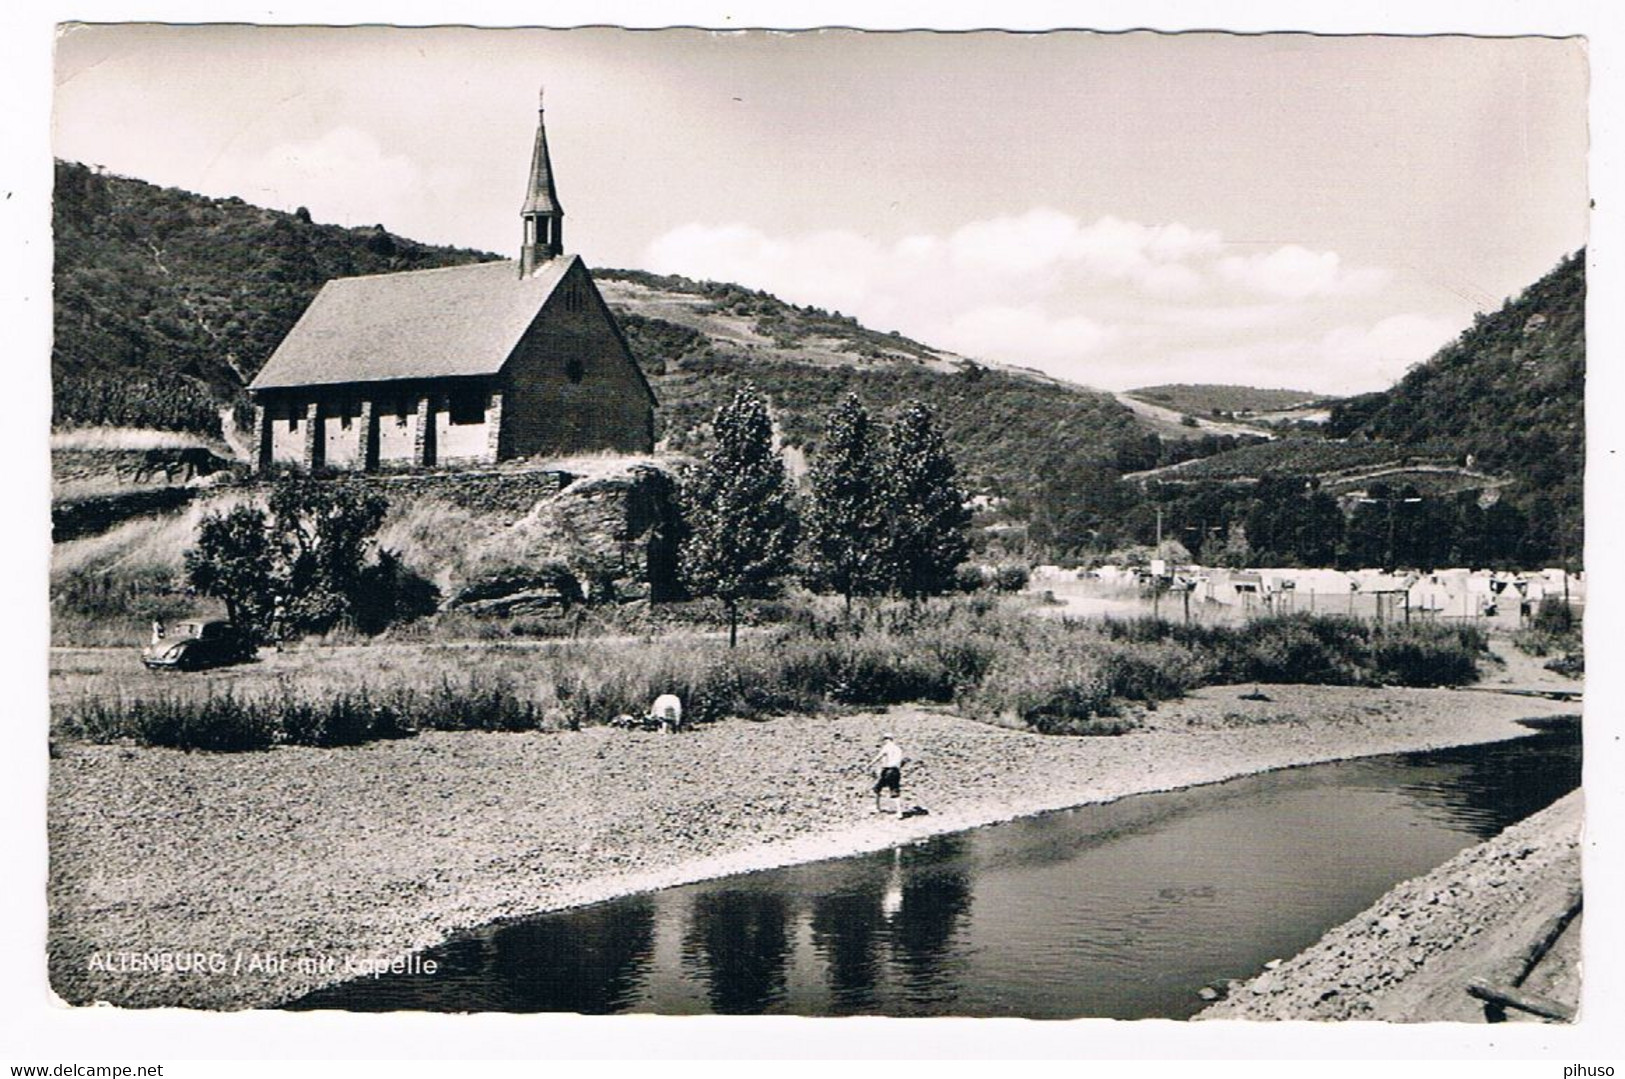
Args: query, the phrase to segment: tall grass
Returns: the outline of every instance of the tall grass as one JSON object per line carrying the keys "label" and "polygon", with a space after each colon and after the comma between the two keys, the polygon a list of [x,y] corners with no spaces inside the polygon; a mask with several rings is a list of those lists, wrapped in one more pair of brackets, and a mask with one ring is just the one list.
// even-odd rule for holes
{"label": "tall grass", "polygon": [[851,616],[815,603],[793,608],[784,623],[746,639],[733,651],[706,634],[674,632],[641,640],[580,639],[543,646],[494,643],[473,648],[431,647],[353,674],[347,668],[298,690],[281,681],[253,693],[234,690],[130,701],[121,691],[67,712],[63,733],[98,740],[120,738],[190,749],[257,748],[278,744],[344,745],[421,730],[554,730],[606,723],[623,714],[640,715],[657,694],[676,692],[693,722],[924,701],[955,703],[968,716],[1046,734],[1117,734],[1133,728],[1122,703],[1170,700],[1204,684],[1250,682],[1342,684],[1454,685],[1474,679],[1483,638],[1473,627],[1373,626],[1347,619],[1294,615],[1264,619],[1242,626],[1187,626],[1155,618],[1080,623],[1030,617],[1011,602],[973,596],[939,603],[860,605]]}
{"label": "tall grass", "polygon": [[50,585],[52,644],[60,646],[104,646],[135,645],[144,641],[153,619],[169,620],[203,613],[213,605],[203,604],[184,590],[183,552],[194,543],[198,521],[210,510],[225,508],[249,496],[237,492],[196,500],[180,513],[130,519],[103,533],[53,545]]}
{"label": "tall grass", "polygon": [[91,426],[52,431],[50,443],[52,451],[133,450],[203,448],[215,449],[219,446],[218,442],[190,432],[129,427]]}

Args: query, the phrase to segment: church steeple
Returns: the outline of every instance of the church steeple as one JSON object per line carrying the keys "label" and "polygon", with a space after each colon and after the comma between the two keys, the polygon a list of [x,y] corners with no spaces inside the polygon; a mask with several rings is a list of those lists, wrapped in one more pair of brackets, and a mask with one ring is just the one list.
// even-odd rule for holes
{"label": "church steeple", "polygon": [[538,106],[538,120],[529,177],[528,195],[521,211],[523,226],[523,243],[520,264],[520,276],[529,276],[543,262],[563,253],[562,231],[563,211],[556,194],[546,137],[542,98],[539,91]]}

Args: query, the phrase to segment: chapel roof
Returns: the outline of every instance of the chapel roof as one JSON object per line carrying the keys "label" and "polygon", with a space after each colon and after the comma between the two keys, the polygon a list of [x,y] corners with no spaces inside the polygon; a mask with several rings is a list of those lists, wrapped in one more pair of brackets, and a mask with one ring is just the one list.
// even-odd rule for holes
{"label": "chapel roof", "polygon": [[530,277],[520,277],[515,260],[504,260],[437,269],[342,278],[327,282],[251,383],[250,390],[426,378],[497,375],[566,274],[581,260],[572,254],[543,262]]}

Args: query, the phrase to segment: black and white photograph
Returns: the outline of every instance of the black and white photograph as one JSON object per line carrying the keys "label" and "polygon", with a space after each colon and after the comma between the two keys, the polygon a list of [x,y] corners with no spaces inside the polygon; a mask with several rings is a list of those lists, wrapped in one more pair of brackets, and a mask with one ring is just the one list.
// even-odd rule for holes
{"label": "black and white photograph", "polygon": [[[74,20],[60,19],[50,58],[49,307],[49,551],[36,580],[46,695],[21,751],[40,757],[43,842],[36,969],[54,1010],[124,1018],[274,1012],[286,1024],[428,1015],[808,1017],[838,1039],[843,1018],[1034,1020],[1033,1029],[1193,1030],[1449,1030],[1457,1045],[1548,1045],[1599,1020],[1589,989],[1612,947],[1586,920],[1600,822],[1586,807],[1613,717],[1585,704],[1591,568],[1608,553],[1587,542],[1587,282],[1593,222],[1593,42],[1561,24],[1514,33],[1180,29],[866,29],[849,26],[369,25]],[[47,357],[20,347],[11,361],[46,380]]]}

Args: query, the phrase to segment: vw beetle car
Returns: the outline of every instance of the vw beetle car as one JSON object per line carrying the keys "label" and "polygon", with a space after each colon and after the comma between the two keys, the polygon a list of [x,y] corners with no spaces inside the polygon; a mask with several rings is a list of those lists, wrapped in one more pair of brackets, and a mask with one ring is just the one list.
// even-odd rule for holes
{"label": "vw beetle car", "polygon": [[163,639],[143,652],[143,663],[150,669],[194,670],[246,661],[256,656],[257,648],[248,634],[227,620],[177,622]]}

